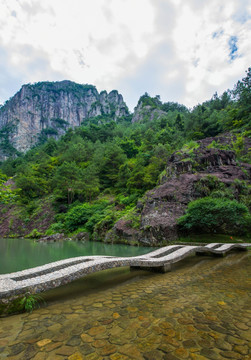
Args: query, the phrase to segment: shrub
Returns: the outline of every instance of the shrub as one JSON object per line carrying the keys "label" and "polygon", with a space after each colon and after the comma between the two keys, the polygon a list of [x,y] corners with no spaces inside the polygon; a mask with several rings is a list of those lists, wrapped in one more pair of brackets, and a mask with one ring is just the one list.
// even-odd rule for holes
{"label": "shrub", "polygon": [[136,207],[132,207],[134,208],[129,208],[125,214],[124,218],[127,222],[129,220],[131,223],[131,227],[136,229],[140,227],[140,223],[141,219],[140,215],[137,211]]}
{"label": "shrub", "polygon": [[135,206],[137,202],[139,195],[138,193],[134,193],[128,196],[125,196],[121,194],[118,197],[117,195],[117,200],[119,204],[126,206]]}
{"label": "shrub", "polygon": [[222,143],[214,140],[206,147],[209,149],[213,148],[215,149],[226,150],[230,150],[232,149],[230,145],[225,143]]}
{"label": "shrub", "polygon": [[57,222],[52,224],[51,225],[47,231],[46,229],[45,235],[51,235],[57,233],[62,233],[64,230],[64,224],[61,222]]}
{"label": "shrub", "polygon": [[65,217],[65,225],[68,230],[73,231],[77,229],[77,228],[81,226],[85,228],[91,233],[96,223],[98,223],[104,215],[105,209],[109,206],[109,202],[105,200],[92,204],[88,203],[81,204],[74,207],[69,210]]}
{"label": "shrub", "polygon": [[247,233],[251,228],[251,217],[247,207],[243,204],[239,203],[235,200],[220,198],[205,197],[201,199],[196,200],[189,203],[187,213],[178,220],[179,228],[183,231],[187,231],[205,233],[216,233],[214,232],[225,234],[240,234]]}
{"label": "shrub", "polygon": [[198,148],[200,146],[198,142],[191,140],[191,141],[187,143],[183,146],[181,150],[183,153],[187,153],[191,154],[193,151],[194,150]]}
{"label": "shrub", "polygon": [[24,312],[31,312],[35,309],[40,307],[41,304],[45,304],[45,301],[42,296],[41,296],[37,294],[27,292],[27,293],[22,296],[17,296],[13,298],[6,302],[4,299],[0,301],[0,317]]}
{"label": "shrub", "polygon": [[208,175],[199,180],[195,185],[195,191],[197,192],[198,196],[209,196],[214,191],[219,191],[217,190],[223,191],[225,190],[225,186],[224,183],[219,180],[216,176]]}
{"label": "shrub", "polygon": [[116,211],[115,208],[109,208],[104,214],[101,218],[100,221],[95,224],[94,231],[94,239],[96,240],[100,240],[105,237],[105,235],[109,229],[110,230],[113,227],[116,221],[122,216],[123,212],[124,211]]}
{"label": "shrub", "polygon": [[40,302],[44,302],[44,300],[40,295],[36,294],[26,293],[22,299],[20,300],[20,304],[23,309],[27,312],[32,312],[35,308],[39,308],[40,306]]}
{"label": "shrub", "polygon": [[231,189],[227,189],[227,188],[224,190],[217,190],[212,192],[211,195],[212,198],[223,198],[227,199],[234,200],[234,195],[231,191]]}
{"label": "shrub", "polygon": [[33,229],[29,234],[24,237],[29,238],[39,238],[43,236],[43,233],[39,232],[37,229]]}

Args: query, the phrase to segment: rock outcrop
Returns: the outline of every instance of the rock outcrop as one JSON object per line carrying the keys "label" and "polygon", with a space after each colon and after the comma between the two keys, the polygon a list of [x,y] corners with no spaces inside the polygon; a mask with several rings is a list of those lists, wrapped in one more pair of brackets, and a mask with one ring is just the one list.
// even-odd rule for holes
{"label": "rock outcrop", "polygon": [[52,242],[56,242],[62,240],[66,239],[65,238],[65,235],[62,233],[56,233],[56,234],[45,236],[40,238],[35,241],[38,242],[46,242],[44,243]]}
{"label": "rock outcrop", "polygon": [[[186,153],[181,151],[173,153],[169,160],[165,171],[161,178],[159,185],[153,189],[147,192],[142,200],[138,202],[135,215],[139,217],[140,226],[138,228],[132,227],[132,221],[125,218],[120,219],[115,225],[113,229],[107,235],[107,240],[112,241],[119,241],[119,238],[129,243],[137,242],[151,246],[164,244],[177,239],[178,237],[177,219],[184,214],[188,204],[192,201],[200,197],[206,196],[211,182],[219,181],[228,188],[235,184],[236,179],[246,181],[250,184],[251,174],[251,165],[242,163],[237,165],[234,151],[214,148],[209,147],[211,143],[216,140],[218,144],[223,143],[227,144],[228,139],[221,137],[216,138],[209,138],[198,141],[196,147]],[[235,188],[235,195],[238,199],[238,185]]]}
{"label": "rock outcrop", "polygon": [[179,113],[185,113],[189,111],[184,105],[178,103],[170,102],[162,103],[159,96],[151,97],[146,93],[141,96],[136,107],[135,106],[132,119],[132,123],[136,122],[140,123],[148,121],[159,120],[167,117],[169,111],[174,112],[172,111],[176,111]]}
{"label": "rock outcrop", "polygon": [[21,90],[8,101],[0,109],[0,143],[2,143],[2,151],[7,157],[9,148],[12,147],[20,152],[24,152],[31,148],[38,140],[40,135],[52,136],[56,138],[64,134],[68,128],[78,126],[83,123],[88,119],[100,115],[110,115],[116,122],[116,119],[129,114],[128,109],[121,94],[114,90],[109,93],[105,91],[98,93],[97,89],[91,85],[82,85],[69,81],[62,81],[60,82],[43,82],[32,85],[28,84],[22,86]]}
{"label": "rock outcrop", "polygon": [[137,106],[135,107],[132,120],[132,123],[137,122],[139,123],[144,122],[145,118],[147,121],[151,121],[155,119],[159,119],[163,117],[167,116],[167,114],[166,112],[159,109],[154,109],[152,106],[148,105],[144,105],[143,102],[139,102]]}

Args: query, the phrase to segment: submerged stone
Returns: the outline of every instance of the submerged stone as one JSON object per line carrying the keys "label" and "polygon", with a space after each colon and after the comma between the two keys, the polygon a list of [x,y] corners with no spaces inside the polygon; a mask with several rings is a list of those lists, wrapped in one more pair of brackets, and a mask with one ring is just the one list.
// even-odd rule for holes
{"label": "submerged stone", "polygon": [[79,352],[77,352],[68,357],[68,360],[84,360],[84,359],[81,353]]}
{"label": "submerged stone", "polygon": [[143,356],[145,360],[162,360],[163,358],[163,353],[157,350],[155,350],[145,353],[143,353]]}
{"label": "submerged stone", "polygon": [[38,347],[42,347],[50,343],[51,343],[52,340],[50,339],[44,339],[39,341],[38,340],[37,345]]}

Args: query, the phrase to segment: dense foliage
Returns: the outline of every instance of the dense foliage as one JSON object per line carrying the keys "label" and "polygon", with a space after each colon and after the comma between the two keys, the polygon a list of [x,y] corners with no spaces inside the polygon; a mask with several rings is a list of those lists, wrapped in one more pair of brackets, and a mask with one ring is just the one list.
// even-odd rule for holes
{"label": "dense foliage", "polygon": [[10,184],[8,184],[8,177],[0,171],[0,204],[6,204],[15,202],[18,198],[18,189],[12,189]]}
{"label": "dense foliage", "polygon": [[[251,69],[249,69],[245,78],[238,82],[233,91],[226,91],[219,97],[217,93],[210,100],[196,106],[191,110],[180,104],[168,102],[163,104],[158,96],[151,98],[147,93],[138,100],[145,106],[160,110],[160,114],[151,121],[146,116],[142,123],[131,123],[131,115],[115,122],[107,115],[101,115],[74,129],[69,129],[59,140],[55,140],[51,132],[41,134],[42,139],[40,144],[24,154],[16,154],[1,164],[1,171],[8,176],[15,176],[15,184],[20,190],[18,204],[24,208],[28,216],[37,211],[38,199],[50,199],[56,214],[54,222],[48,232],[73,231],[80,228],[93,234],[102,233],[102,226],[109,230],[121,216],[133,211],[138,198],[142,196],[146,190],[153,188],[157,183],[171,153],[179,149],[189,152],[192,144],[196,146],[195,140],[231,131],[234,136],[231,146],[236,152],[240,160],[250,162],[250,152],[244,151],[243,136],[250,137],[251,120],[250,115],[250,87]],[[191,228],[196,222],[194,213],[217,209],[219,222],[223,217],[227,221],[218,227],[222,229],[232,219],[234,225],[241,224],[241,216],[246,215],[246,207],[232,199],[225,200],[212,197],[200,200],[190,206],[188,213],[181,221],[182,227]],[[205,229],[212,231],[218,226],[207,219],[206,224],[197,222],[201,232]],[[54,119],[60,126],[64,126],[64,119]],[[81,86],[78,91],[88,91]],[[0,135],[10,130],[5,128]],[[8,195],[2,191],[2,197]],[[200,196],[209,196],[206,192]]]}
{"label": "dense foliage", "polygon": [[251,217],[248,208],[243,204],[235,200],[231,200],[224,198],[205,197],[191,202],[189,203],[187,213],[179,219],[179,225],[182,230],[204,233],[215,233],[237,235],[244,234],[251,230]]}

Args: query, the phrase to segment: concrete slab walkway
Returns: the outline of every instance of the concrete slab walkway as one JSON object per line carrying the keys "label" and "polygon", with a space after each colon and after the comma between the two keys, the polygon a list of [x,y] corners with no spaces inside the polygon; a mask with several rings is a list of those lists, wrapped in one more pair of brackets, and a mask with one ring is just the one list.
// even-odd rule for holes
{"label": "concrete slab walkway", "polygon": [[234,249],[239,250],[246,250],[250,244],[227,244],[213,243],[205,246],[177,245],[166,246],[141,256],[131,257],[95,256],[84,256],[67,259],[55,262],[29,269],[13,273],[0,275],[0,299],[8,298],[16,295],[23,294],[27,292],[36,293],[48,290],[68,283],[83,277],[88,274],[97,272],[103,270],[119,267],[129,266],[132,268],[141,268],[147,270],[153,269],[164,272],[171,270],[171,265],[193,254],[201,255],[204,254],[218,255],[223,256],[228,252]]}

